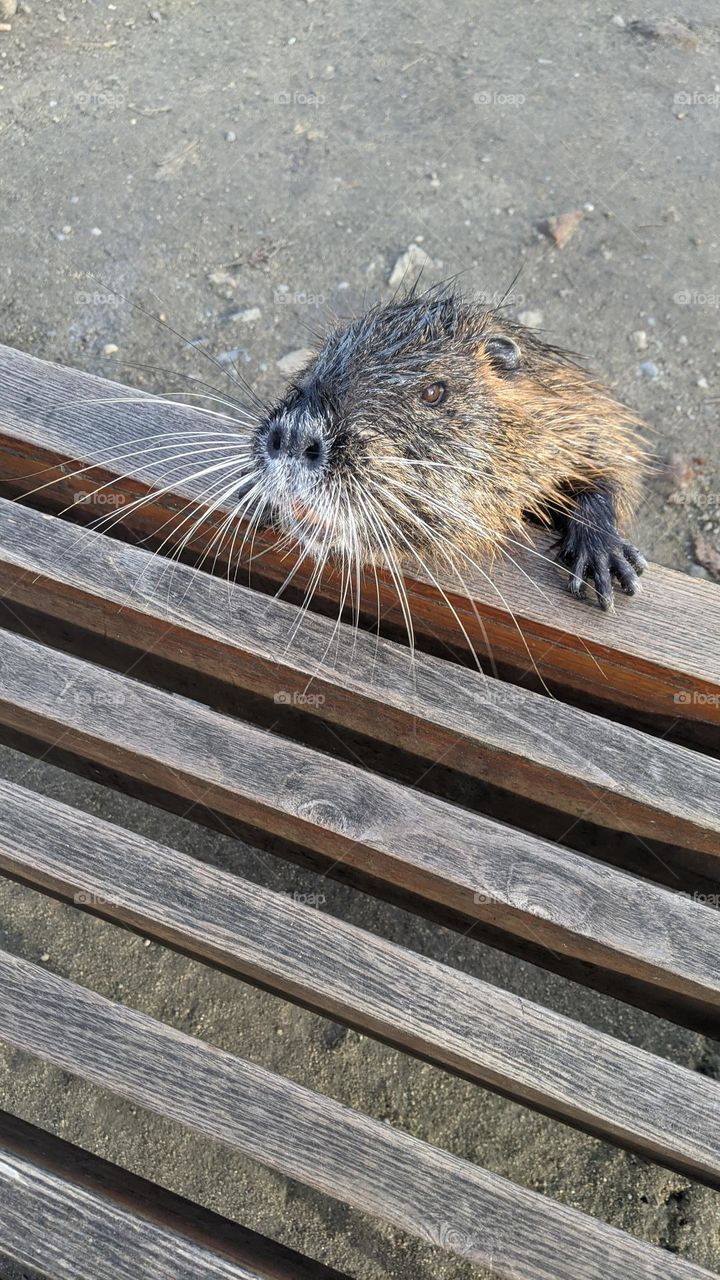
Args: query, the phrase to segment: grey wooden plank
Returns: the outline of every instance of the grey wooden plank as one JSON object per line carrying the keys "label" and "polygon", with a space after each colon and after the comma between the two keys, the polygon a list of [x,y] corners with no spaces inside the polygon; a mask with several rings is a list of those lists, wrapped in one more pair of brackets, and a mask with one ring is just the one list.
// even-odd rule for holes
{"label": "grey wooden plank", "polygon": [[5,1113],[0,1113],[0,1253],[52,1280],[343,1280],[341,1274],[240,1226]]}
{"label": "grey wooden plank", "polygon": [[672,996],[680,1008],[703,1011],[716,1027],[720,1000],[720,914],[693,901],[555,845],[223,715],[193,701],[154,688],[7,632],[0,634],[0,723],[152,785],[309,849],[334,864],[357,870],[370,880],[419,897],[548,950],[553,965],[568,957],[595,965],[615,978],[627,975],[644,983],[650,995]]}
{"label": "grey wooden plank", "polygon": [[15,957],[0,955],[0,1037],[9,1043],[199,1132],[228,1144],[272,1168],[418,1237],[488,1267],[496,1276],[524,1280],[708,1280],[709,1272],[507,1180],[230,1054],[207,1045]]}
{"label": "grey wooden plank", "polygon": [[[654,565],[645,577],[642,599],[619,600],[617,615],[606,615],[573,601],[562,591],[559,568],[529,551],[514,548],[520,568],[500,560],[490,581],[479,575],[468,577],[465,588],[440,580],[462,623],[461,631],[438,589],[409,565],[407,584],[417,633],[461,648],[470,643],[476,651],[525,669],[531,666],[530,654],[545,678],[556,687],[565,687],[664,718],[715,726],[720,724],[720,594],[714,586]],[[133,465],[126,455],[150,434],[176,444],[182,431],[220,428],[221,424],[187,408],[164,405],[130,389],[2,347],[0,361],[0,476],[23,492],[46,483],[53,474],[58,482],[44,494],[69,503],[111,476],[118,476]],[[199,486],[181,482],[140,510],[127,509],[124,522],[137,533],[172,532],[172,519],[189,498],[200,498]],[[133,478],[117,484],[115,491],[127,499],[160,487],[159,471],[146,457],[133,467]],[[263,551],[262,572],[276,583],[285,580],[288,560],[272,551],[272,542],[261,535],[256,546]],[[381,575],[380,594],[384,614],[402,623],[392,582]],[[207,545],[226,513],[222,508],[200,533],[194,545]],[[318,599],[337,600],[337,582],[331,575],[318,586]],[[74,475],[69,463],[98,465],[97,473]],[[367,582],[367,608],[375,613],[375,583]],[[296,581],[304,587],[308,576],[303,568]],[[538,538],[537,549],[547,553],[547,541]],[[62,466],[53,473],[39,472],[60,462]],[[124,397],[127,403],[96,403]]]}
{"label": "grey wooden plank", "polygon": [[420,652],[411,664],[406,649],[311,613],[297,629],[297,607],[178,564],[169,569],[164,559],[0,498],[0,594],[9,601],[37,609],[105,636],[158,652],[185,667],[303,707],[310,713],[392,743],[582,819],[697,850],[720,860],[720,761]]}
{"label": "grey wooden plank", "polygon": [[355,927],[130,832],[5,781],[0,781],[0,870],[112,920],[123,923],[369,1033],[714,1186],[720,1186],[720,1084],[711,1080]]}

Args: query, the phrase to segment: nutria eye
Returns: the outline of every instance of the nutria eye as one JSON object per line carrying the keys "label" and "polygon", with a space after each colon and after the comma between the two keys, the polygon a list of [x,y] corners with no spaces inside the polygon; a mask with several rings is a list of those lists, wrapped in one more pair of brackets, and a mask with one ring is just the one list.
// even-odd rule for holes
{"label": "nutria eye", "polygon": [[440,404],[445,397],[447,389],[445,384],[441,382],[436,382],[425,387],[421,393],[421,399],[424,403],[436,406]]}

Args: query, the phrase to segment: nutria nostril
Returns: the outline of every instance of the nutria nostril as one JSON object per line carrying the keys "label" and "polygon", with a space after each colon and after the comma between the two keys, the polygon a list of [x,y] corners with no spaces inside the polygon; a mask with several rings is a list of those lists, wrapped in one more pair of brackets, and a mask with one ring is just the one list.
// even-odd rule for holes
{"label": "nutria nostril", "polygon": [[309,441],[304,450],[303,455],[307,462],[314,463],[320,460],[322,449],[321,440],[316,437]]}
{"label": "nutria nostril", "polygon": [[281,453],[283,445],[283,433],[280,427],[275,427],[269,434],[267,440],[267,452],[272,457],[276,457]]}

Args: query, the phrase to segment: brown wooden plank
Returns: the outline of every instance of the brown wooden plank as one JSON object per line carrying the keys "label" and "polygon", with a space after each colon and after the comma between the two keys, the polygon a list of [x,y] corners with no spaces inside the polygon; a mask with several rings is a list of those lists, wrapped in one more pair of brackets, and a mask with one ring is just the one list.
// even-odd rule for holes
{"label": "brown wooden plank", "polygon": [[184,667],[278,699],[296,700],[311,713],[408,750],[567,813],[609,827],[711,854],[720,871],[720,761],[422,653],[411,664],[405,648],[311,614],[297,630],[297,607],[224,582],[181,564],[172,566],[150,553],[0,498],[0,596],[14,603],[25,605],[139,648],[156,651]]}
{"label": "brown wooden plank", "polygon": [[334,918],[72,808],[0,780],[0,869],[6,874],[53,893],[90,911],[131,927],[456,1072],[714,1186],[720,1186],[720,1087],[717,1083]]}
{"label": "brown wooden plank", "polygon": [[6,953],[0,956],[0,1037],[10,1044],[203,1134],[221,1141],[284,1174],[431,1243],[488,1267],[495,1276],[526,1280],[709,1280],[707,1271],[505,1179],[230,1054],[210,1046]]}
{"label": "brown wooden plank", "polygon": [[223,715],[203,706],[6,632],[0,636],[0,723],[135,778],[295,843],[381,884],[419,896],[503,932],[509,946],[518,938],[547,949],[547,962],[554,966],[569,958],[593,965],[616,979],[626,975],[645,984],[648,999],[670,999],[678,1017],[702,1013],[717,1028],[720,1003],[720,914],[693,901],[555,845]]}
{"label": "brown wooden plank", "polygon": [[341,1274],[240,1226],[5,1113],[0,1114],[0,1253],[55,1280],[343,1280]]}
{"label": "brown wooden plank", "polygon": [[[620,599],[614,616],[572,601],[561,589],[560,569],[518,548],[519,569],[503,561],[493,570],[494,587],[479,575],[466,583],[471,600],[454,582],[444,585],[462,624],[462,631],[437,589],[410,567],[407,584],[417,634],[458,647],[468,646],[524,670],[532,666],[527,650],[549,684],[621,704],[670,722],[677,719],[706,726],[720,724],[720,594],[714,586],[654,565],[646,576],[644,595],[638,600]],[[17,490],[27,491],[57,475],[59,481],[44,495],[69,504],[104,480],[133,468],[133,477],[114,486],[122,501],[159,487],[161,471],[146,458],[135,466],[127,454],[150,434],[177,446],[183,432],[222,425],[190,409],[166,406],[127,388],[2,348],[0,359],[0,478]],[[172,534],[173,523],[185,518],[188,498],[199,500],[199,486],[178,483],[138,511],[125,511],[124,522],[139,534]],[[272,539],[260,537],[255,548],[263,554],[258,566],[271,583],[284,581],[289,567],[287,559],[273,550]],[[381,609],[388,619],[402,622],[393,586],[381,575]],[[330,573],[317,590],[318,602],[337,600],[337,583]],[[206,546],[226,512],[219,510],[193,545]],[[367,608],[375,615],[375,581],[367,584]],[[95,473],[72,474],[76,466],[104,463]],[[133,403],[87,403],[124,397]],[[106,515],[109,507],[95,504],[93,515]],[[301,569],[296,582],[303,589],[308,575]],[[41,468],[59,464],[58,472],[39,474]]]}

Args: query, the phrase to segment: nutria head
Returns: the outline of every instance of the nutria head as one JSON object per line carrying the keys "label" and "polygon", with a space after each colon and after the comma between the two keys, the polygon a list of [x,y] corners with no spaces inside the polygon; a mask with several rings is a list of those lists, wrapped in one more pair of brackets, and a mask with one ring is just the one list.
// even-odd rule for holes
{"label": "nutria head", "polygon": [[269,508],[276,523],[318,557],[341,555],[366,563],[387,563],[388,559],[411,561],[415,553],[441,560],[457,547],[492,541],[499,531],[497,510],[504,486],[493,461],[498,426],[496,381],[515,378],[523,360],[514,327],[492,312],[463,302],[443,290],[373,307],[367,314],[330,334],[322,348],[255,431],[253,451],[260,500]]}

